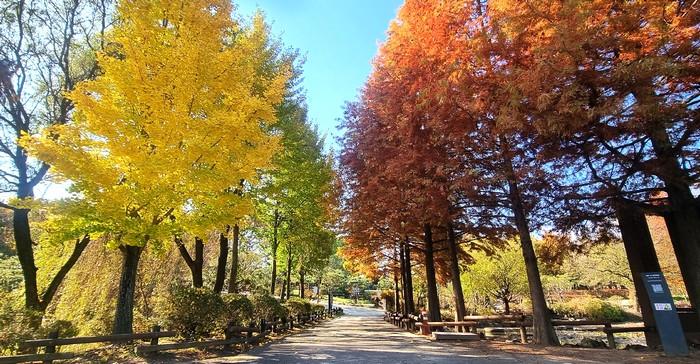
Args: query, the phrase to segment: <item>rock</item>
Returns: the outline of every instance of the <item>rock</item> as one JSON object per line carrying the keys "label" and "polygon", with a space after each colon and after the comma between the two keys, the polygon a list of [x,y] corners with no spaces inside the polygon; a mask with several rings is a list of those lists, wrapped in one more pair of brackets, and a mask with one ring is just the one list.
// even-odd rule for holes
{"label": "rock", "polygon": [[592,348],[604,348],[608,347],[606,343],[602,341],[589,338],[583,338],[579,344],[579,346],[583,347]]}

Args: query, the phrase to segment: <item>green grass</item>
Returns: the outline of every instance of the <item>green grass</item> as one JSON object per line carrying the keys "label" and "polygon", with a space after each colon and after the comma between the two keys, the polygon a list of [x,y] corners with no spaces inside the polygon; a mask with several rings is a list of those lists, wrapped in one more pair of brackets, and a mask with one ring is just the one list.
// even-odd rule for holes
{"label": "green grass", "polygon": [[334,296],[333,299],[333,303],[335,304],[346,305],[354,306],[367,307],[374,307],[374,305],[370,300],[364,299],[358,299],[356,303],[354,299],[342,297],[338,297]]}

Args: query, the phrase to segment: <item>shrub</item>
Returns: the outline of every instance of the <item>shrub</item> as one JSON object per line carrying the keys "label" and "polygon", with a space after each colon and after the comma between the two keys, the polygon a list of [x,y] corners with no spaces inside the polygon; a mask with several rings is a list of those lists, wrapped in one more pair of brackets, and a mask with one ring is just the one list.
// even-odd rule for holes
{"label": "shrub", "polygon": [[292,297],[285,302],[284,306],[288,311],[290,315],[295,316],[298,314],[306,314],[312,312],[312,305],[308,300],[296,297]]}
{"label": "shrub", "polygon": [[0,297],[0,353],[7,354],[16,354],[19,343],[25,340],[34,338],[41,323],[41,312],[29,310],[14,304],[10,300],[6,300],[5,297]]}
{"label": "shrub", "polygon": [[175,287],[170,290],[169,296],[163,303],[163,307],[160,308],[165,322],[169,327],[176,330],[186,339],[196,339],[205,337],[217,330],[223,330],[221,323],[221,319],[224,308],[224,302],[220,295],[208,289],[201,288],[179,287]]}
{"label": "shrub", "polygon": [[281,305],[277,299],[267,294],[261,295],[256,295],[251,298],[251,301],[254,307],[253,312],[253,317],[257,320],[263,319],[267,321],[271,321],[275,317],[283,317],[287,316],[287,310]]}
{"label": "shrub", "polygon": [[31,310],[24,308],[21,301],[18,301],[9,295],[0,295],[0,354],[5,354],[12,355],[17,353],[19,345],[22,341],[38,338],[45,338],[51,332],[58,330],[60,337],[69,337],[77,335],[77,331],[74,326],[70,321],[62,320],[55,320],[50,317],[44,317],[42,323],[42,312]]}
{"label": "shrub", "polygon": [[311,311],[318,311],[325,310],[326,308],[326,306],[319,304],[312,304],[311,307]]}
{"label": "shrub", "polygon": [[627,317],[626,313],[620,306],[610,303],[598,298],[586,297],[565,302],[553,304],[551,308],[557,315],[567,317],[616,322],[624,321]]}
{"label": "shrub", "polygon": [[222,318],[224,324],[230,323],[239,324],[250,322],[252,320],[254,308],[252,303],[246,296],[231,293],[222,295],[223,303],[223,309],[221,318]]}
{"label": "shrub", "polygon": [[[78,336],[79,332],[73,323],[73,322],[66,320],[57,320],[50,318],[44,317],[42,325],[41,332],[47,334],[58,330],[59,337],[73,337]],[[45,334],[40,336],[46,336]]]}

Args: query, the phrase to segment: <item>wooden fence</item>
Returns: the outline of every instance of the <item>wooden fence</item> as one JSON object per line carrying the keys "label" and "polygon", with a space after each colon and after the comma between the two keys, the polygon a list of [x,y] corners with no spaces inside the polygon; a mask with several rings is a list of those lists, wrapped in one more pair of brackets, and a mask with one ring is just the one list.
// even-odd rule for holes
{"label": "wooden fence", "polygon": [[51,363],[55,360],[63,360],[77,357],[79,353],[69,352],[58,352],[58,347],[78,344],[101,343],[132,343],[138,340],[146,340],[150,343],[135,345],[135,354],[140,355],[171,350],[220,346],[229,349],[233,345],[240,345],[244,351],[247,346],[256,344],[263,340],[270,334],[276,334],[300,327],[312,325],[322,320],[342,313],[342,309],[335,308],[330,311],[319,310],[314,312],[281,318],[276,317],[269,322],[262,320],[258,324],[247,326],[237,326],[231,323],[224,329],[224,339],[211,339],[200,341],[189,341],[169,343],[160,343],[158,339],[178,336],[175,331],[161,331],[160,326],[154,326],[151,332],[83,337],[59,338],[59,332],[55,331],[50,334],[48,338],[42,339],[27,340],[20,344],[20,349],[36,351],[40,348],[44,348],[42,353],[16,355],[12,356],[0,356],[0,364],[10,364],[40,361],[44,363]]}
{"label": "wooden fence", "polygon": [[[446,327],[452,327],[476,332],[476,328],[509,327],[514,327],[519,329],[521,343],[527,343],[527,328],[532,326],[532,317],[523,315],[502,315],[480,316],[465,316],[463,321],[456,321],[430,322],[422,315],[406,315],[396,312],[386,312],[384,317],[386,321],[410,331],[419,331],[423,335],[430,335],[434,328],[442,329]],[[655,330],[651,327],[637,326],[613,327],[611,322],[605,321],[583,320],[552,320],[553,326],[558,327],[589,326],[593,326],[606,334],[609,348],[616,348],[614,333],[640,332],[647,332]]]}

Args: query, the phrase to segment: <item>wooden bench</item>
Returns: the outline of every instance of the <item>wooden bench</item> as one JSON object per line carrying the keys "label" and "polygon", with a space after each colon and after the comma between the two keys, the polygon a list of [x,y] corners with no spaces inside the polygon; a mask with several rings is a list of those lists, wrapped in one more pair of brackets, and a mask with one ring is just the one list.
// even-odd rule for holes
{"label": "wooden bench", "polygon": [[418,328],[419,327],[422,335],[430,335],[434,332],[432,328],[437,327],[445,327],[466,328],[467,330],[471,327],[475,327],[477,323],[472,321],[452,322],[447,321],[445,322],[433,322],[423,321],[415,324]]}
{"label": "wooden bench", "polygon": [[616,344],[614,336],[615,333],[645,332],[651,332],[655,331],[655,327],[638,326],[618,327],[606,326],[601,330],[606,333],[609,348],[616,348]]}

